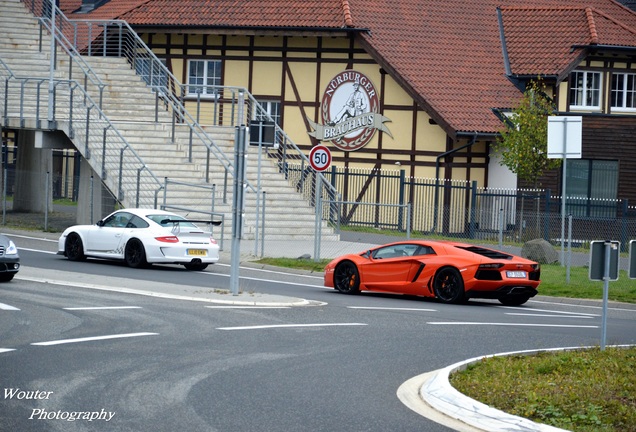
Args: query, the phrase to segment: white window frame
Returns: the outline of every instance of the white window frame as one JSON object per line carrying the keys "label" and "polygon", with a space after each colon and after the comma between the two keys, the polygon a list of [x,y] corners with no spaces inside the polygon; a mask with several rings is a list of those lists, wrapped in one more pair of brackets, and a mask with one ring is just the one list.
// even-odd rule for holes
{"label": "white window frame", "polygon": [[[207,59],[197,59],[195,60],[188,60],[188,70],[187,79],[188,83],[187,88],[187,95],[197,97],[200,89],[201,98],[215,98],[219,97],[219,91],[208,86],[221,86],[221,74],[222,64],[221,60]],[[191,76],[192,66],[195,63],[204,65],[203,66],[202,76]],[[201,80],[201,84],[193,83],[191,79]],[[209,67],[212,65],[217,65],[217,67]]]}
{"label": "white window frame", "polygon": [[[280,127],[280,115],[281,105],[280,101],[270,100],[257,100],[257,102],[260,106],[274,121]],[[265,120],[268,118],[264,115],[260,115],[254,110],[253,116],[253,120]]]}
{"label": "white window frame", "polygon": [[[610,105],[612,110],[615,111],[636,112],[636,73],[632,73],[626,72],[622,73],[614,72],[612,75],[612,79],[610,92]],[[614,88],[615,82],[614,77],[623,76],[622,89]],[[622,93],[622,105],[614,105],[614,93]],[[633,106],[626,106],[628,93],[631,93]],[[631,76],[631,90],[628,86],[629,79]]]}
{"label": "white window frame", "polygon": [[[570,75],[570,95],[574,92],[581,94],[581,103],[576,104],[576,101],[571,98],[570,103],[570,108],[580,110],[591,110],[596,111],[600,110],[603,98],[602,90],[603,88],[603,76],[602,72],[592,71],[575,70]],[[591,98],[590,92],[596,92],[598,95],[598,105],[590,105],[586,102]],[[590,80],[592,76],[598,76],[598,87],[589,88],[588,82],[594,82]],[[583,82],[581,88],[575,86],[577,83],[577,79],[575,79],[575,74],[583,74]]]}

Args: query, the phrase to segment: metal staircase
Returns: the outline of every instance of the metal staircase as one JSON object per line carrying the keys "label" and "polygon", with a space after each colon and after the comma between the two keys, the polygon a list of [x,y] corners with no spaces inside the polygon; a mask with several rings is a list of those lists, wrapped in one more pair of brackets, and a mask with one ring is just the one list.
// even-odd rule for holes
{"label": "metal staircase", "polygon": [[[183,88],[132,30],[123,22],[76,22],[67,20],[58,9],[55,34],[59,37],[54,84],[55,98],[55,125],[47,125],[51,22],[48,18],[38,18],[33,12],[42,11],[42,0],[0,0],[0,117],[3,127],[46,129],[52,126],[64,131],[111,192],[126,207],[166,207],[180,213],[213,211],[225,215],[224,235],[230,235],[231,204],[235,124],[251,117],[260,106],[244,89],[219,87],[219,99],[227,102],[214,110],[225,124],[203,127],[186,109],[179,95]],[[258,234],[259,226],[266,240],[313,240],[315,232],[315,196],[306,158],[281,130],[277,128],[278,149],[249,148],[246,191],[244,238],[252,238]],[[337,234],[324,222],[320,234],[323,239],[337,240]],[[327,181],[322,181],[323,187],[320,193],[332,200],[336,193]]]}

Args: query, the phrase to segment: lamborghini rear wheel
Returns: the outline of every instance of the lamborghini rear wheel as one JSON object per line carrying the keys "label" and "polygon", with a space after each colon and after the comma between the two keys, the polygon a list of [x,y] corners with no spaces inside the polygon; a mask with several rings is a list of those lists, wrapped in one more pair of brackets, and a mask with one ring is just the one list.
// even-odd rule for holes
{"label": "lamborghini rear wheel", "polygon": [[358,269],[354,263],[350,261],[345,261],[337,265],[334,274],[334,286],[339,291],[346,294],[355,294],[359,292],[360,288],[360,281]]}
{"label": "lamborghini rear wheel", "polygon": [[455,267],[442,267],[437,273],[434,278],[433,285],[435,296],[441,301],[445,303],[460,303],[465,300],[464,283],[460,273]]}

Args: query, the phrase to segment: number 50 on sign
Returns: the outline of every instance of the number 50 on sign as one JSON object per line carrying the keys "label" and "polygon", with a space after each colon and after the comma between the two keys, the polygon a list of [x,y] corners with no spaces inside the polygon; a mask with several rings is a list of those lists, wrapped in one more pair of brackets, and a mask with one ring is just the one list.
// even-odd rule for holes
{"label": "number 50 on sign", "polygon": [[313,147],[310,151],[309,158],[310,164],[313,169],[317,171],[323,171],[329,168],[331,164],[332,158],[330,150],[326,146],[322,145],[318,145]]}

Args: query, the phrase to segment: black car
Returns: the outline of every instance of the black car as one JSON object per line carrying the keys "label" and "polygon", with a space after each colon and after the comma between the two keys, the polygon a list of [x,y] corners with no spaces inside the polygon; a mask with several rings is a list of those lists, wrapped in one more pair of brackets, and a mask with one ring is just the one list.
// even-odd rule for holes
{"label": "black car", "polygon": [[14,242],[4,235],[0,235],[0,282],[10,282],[18,271],[20,266],[18,250]]}

